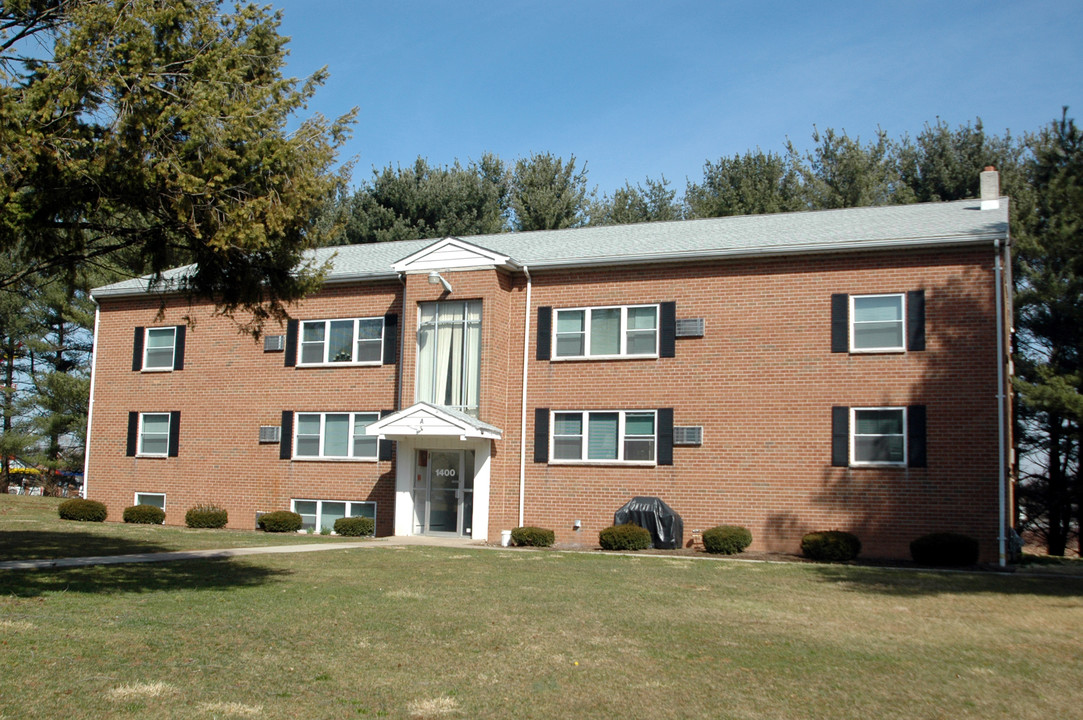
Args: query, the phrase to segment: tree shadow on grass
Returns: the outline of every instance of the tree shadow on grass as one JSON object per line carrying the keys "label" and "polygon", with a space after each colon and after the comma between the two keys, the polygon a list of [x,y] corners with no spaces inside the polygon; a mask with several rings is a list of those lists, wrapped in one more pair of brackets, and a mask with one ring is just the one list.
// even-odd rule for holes
{"label": "tree shadow on grass", "polygon": [[1013,574],[970,572],[903,571],[865,567],[818,565],[812,569],[825,581],[860,593],[901,597],[918,597],[957,594],[1033,595],[1037,596],[1073,598],[1083,605],[1083,577],[1030,577]]}
{"label": "tree shadow on grass", "polygon": [[287,570],[277,570],[234,559],[214,559],[90,566],[75,568],[32,570],[0,570],[0,597],[35,597],[54,592],[97,594],[142,593],[181,590],[220,590],[258,586],[292,574]]}
{"label": "tree shadow on grass", "polygon": [[84,532],[65,532],[30,530],[17,531],[0,531],[0,561],[27,560],[116,555],[173,551],[178,549],[146,540],[115,537]]}

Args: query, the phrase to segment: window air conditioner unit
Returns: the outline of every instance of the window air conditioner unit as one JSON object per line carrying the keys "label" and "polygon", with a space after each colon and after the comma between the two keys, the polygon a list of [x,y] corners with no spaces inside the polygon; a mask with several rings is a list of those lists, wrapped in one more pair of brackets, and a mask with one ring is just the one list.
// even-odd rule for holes
{"label": "window air conditioner unit", "polygon": [[703,337],[705,333],[705,320],[702,318],[688,318],[684,319],[677,319],[675,329],[676,337]]}
{"label": "window air conditioner unit", "polygon": [[285,335],[269,335],[264,337],[264,352],[272,352],[283,351],[285,346]]}
{"label": "window air conditioner unit", "polygon": [[279,443],[281,439],[281,426],[260,426],[259,437],[259,443]]}
{"label": "window air conditioner unit", "polygon": [[673,430],[674,445],[701,445],[703,438],[703,426],[675,426]]}

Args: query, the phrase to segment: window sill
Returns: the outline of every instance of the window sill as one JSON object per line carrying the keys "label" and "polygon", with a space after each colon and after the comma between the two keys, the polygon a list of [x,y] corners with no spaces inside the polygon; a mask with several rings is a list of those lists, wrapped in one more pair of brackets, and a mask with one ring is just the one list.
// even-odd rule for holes
{"label": "window sill", "polygon": [[907,469],[908,465],[906,463],[888,462],[851,462],[849,465],[850,468],[861,469]]}
{"label": "window sill", "polygon": [[555,356],[551,357],[551,362],[602,361],[625,360],[648,360],[659,359],[660,355],[656,354],[617,355],[568,356]]}
{"label": "window sill", "polygon": [[319,462],[348,463],[374,463],[378,462],[378,457],[373,457],[356,458],[348,457],[315,457],[301,456],[303,457],[294,456],[290,460],[300,462]]}
{"label": "window sill", "polygon": [[547,463],[550,465],[573,466],[616,467],[627,467],[631,466],[640,467],[657,467],[656,461],[633,461],[611,460],[576,460],[552,459]]}
{"label": "window sill", "polygon": [[173,367],[165,367],[161,368],[144,368],[139,371],[145,373],[166,373],[175,371]]}
{"label": "window sill", "polygon": [[879,348],[857,349],[850,348],[849,354],[863,355],[876,354],[906,354],[906,348]]}
{"label": "window sill", "polygon": [[138,458],[147,459],[168,459],[170,455],[166,454],[151,454],[137,453],[134,457]]}
{"label": "window sill", "polygon": [[377,367],[383,365],[382,361],[363,361],[361,362],[338,362],[316,363],[302,363],[298,362],[295,367],[298,369],[313,368],[332,368],[355,367]]}

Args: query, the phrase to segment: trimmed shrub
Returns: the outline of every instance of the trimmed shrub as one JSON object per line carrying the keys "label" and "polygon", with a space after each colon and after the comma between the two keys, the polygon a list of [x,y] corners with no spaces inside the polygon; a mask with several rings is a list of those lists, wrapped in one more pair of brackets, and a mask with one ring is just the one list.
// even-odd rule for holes
{"label": "trimmed shrub", "polygon": [[935,566],[963,566],[976,564],[979,557],[979,544],[977,540],[966,535],[952,532],[942,532],[924,535],[910,543],[910,552],[914,561],[919,564]]}
{"label": "trimmed shrub", "polygon": [[702,533],[702,539],[706,552],[731,555],[741,553],[752,541],[752,536],[749,530],[739,526],[721,525],[708,529]]}
{"label": "trimmed shrub", "polygon": [[97,501],[78,498],[74,498],[63,502],[58,507],[58,514],[61,519],[90,522],[103,522],[107,516],[107,510],[104,504]]}
{"label": "trimmed shrub", "polygon": [[123,512],[123,520],[126,523],[139,524],[164,524],[165,513],[162,509],[151,505],[136,505],[125,508]]}
{"label": "trimmed shrub", "polygon": [[555,541],[555,534],[553,530],[531,526],[521,526],[513,529],[511,537],[513,543],[517,546],[542,547],[549,547],[553,545]]}
{"label": "trimmed shrub", "polygon": [[295,532],[301,529],[302,525],[302,519],[299,514],[289,511],[275,511],[263,515],[259,518],[258,523],[259,527],[266,532],[278,533],[291,532]]}
{"label": "trimmed shrub", "polygon": [[336,520],[333,527],[335,533],[344,536],[352,536],[357,537],[374,535],[375,526],[373,518],[361,517],[344,517]]}
{"label": "trimmed shrub", "polygon": [[215,529],[224,527],[228,521],[228,514],[226,510],[215,505],[211,504],[201,504],[191,508],[186,512],[185,519],[187,527],[192,528],[208,528]]}
{"label": "trimmed shrub", "polygon": [[652,539],[649,531],[637,525],[630,524],[616,525],[605,528],[599,534],[599,542],[603,550],[638,550],[652,547]]}
{"label": "trimmed shrub", "polygon": [[802,538],[801,549],[805,557],[816,560],[831,562],[839,562],[852,560],[860,554],[861,548],[861,541],[854,535],[848,532],[832,530],[808,533]]}

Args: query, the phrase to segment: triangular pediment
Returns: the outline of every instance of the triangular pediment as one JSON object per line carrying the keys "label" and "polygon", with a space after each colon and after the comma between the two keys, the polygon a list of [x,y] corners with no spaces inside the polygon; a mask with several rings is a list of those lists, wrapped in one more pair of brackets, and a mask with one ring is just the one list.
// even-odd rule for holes
{"label": "triangular pediment", "polygon": [[463,440],[472,439],[500,439],[503,433],[500,429],[452,409],[421,402],[410,407],[390,414],[367,426],[366,431],[367,435],[377,435],[388,439],[421,437],[458,437]]}
{"label": "triangular pediment", "polygon": [[519,264],[506,255],[488,249],[453,237],[447,237],[433,243],[395,263],[392,267],[396,272],[419,272],[457,268],[498,267],[509,269],[519,268]]}

